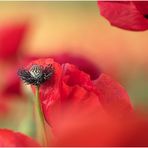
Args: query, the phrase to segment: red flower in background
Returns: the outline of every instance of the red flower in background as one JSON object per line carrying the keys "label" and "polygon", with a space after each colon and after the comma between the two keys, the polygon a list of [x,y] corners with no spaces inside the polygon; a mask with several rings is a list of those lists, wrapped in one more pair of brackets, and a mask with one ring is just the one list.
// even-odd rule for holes
{"label": "red flower in background", "polygon": [[10,115],[11,111],[11,107],[13,104],[13,102],[11,103],[10,99],[14,99],[12,101],[19,98],[20,99],[24,100],[23,95],[21,88],[21,83],[16,73],[20,60],[19,62],[19,57],[21,53],[21,48],[20,48],[26,32],[28,25],[25,21],[25,23],[17,23],[9,22],[9,24],[5,23],[1,23],[0,28],[0,65],[1,69],[0,86],[0,107],[1,105],[0,114],[0,118],[4,119]]}
{"label": "red flower in background", "polygon": [[148,9],[147,11],[148,6],[148,2],[138,1],[140,2],[126,1],[98,1],[98,5],[100,10],[101,15],[105,17],[111,24],[112,25],[121,28],[129,30],[137,31],[141,31],[146,30],[148,29]]}
{"label": "red flower in background", "polygon": [[51,59],[47,58],[48,59],[42,59],[36,60],[32,62],[26,67],[28,70],[34,65],[39,65],[44,67],[44,68],[48,66],[50,64],[54,67],[55,71],[52,77],[44,83],[40,85],[40,97],[42,104],[43,110],[48,123],[52,125],[54,129],[57,123],[56,122],[56,121],[59,117],[64,116],[64,112],[67,112],[67,110],[72,113],[76,113],[81,114],[81,112],[83,113],[90,114],[98,110],[108,112],[108,109],[114,107],[114,112],[120,112],[122,116],[123,115],[128,112],[128,113],[132,111],[132,109],[130,101],[128,96],[125,90],[115,81],[114,81],[108,76],[102,73],[95,82],[91,80],[89,75],[84,72],[80,70],[75,66],[71,64],[67,63],[61,65],[55,62]]}
{"label": "red flower in background", "polygon": [[17,70],[18,63],[20,62],[18,58],[21,53],[20,47],[23,39],[26,32],[27,27],[27,23],[11,23],[9,24],[5,24],[0,26],[0,66],[1,66],[3,70],[1,72],[1,78],[4,82],[2,84],[2,89],[0,90],[0,94],[4,97],[18,96],[22,95],[20,84],[20,81],[16,74]]}
{"label": "red flower in background", "polygon": [[17,75],[16,72],[17,72],[17,68],[15,67],[16,68],[12,68],[8,70],[5,74],[5,79],[6,77],[5,84],[2,89],[1,94],[3,97],[8,97],[8,98],[12,96],[22,96],[23,92],[22,94],[21,85],[21,84],[20,80]]}
{"label": "red flower in background", "polygon": [[16,132],[14,132],[10,130],[4,129],[0,129],[0,146],[3,147],[37,147],[40,145],[32,139],[33,138],[28,137],[23,134]]}
{"label": "red flower in background", "polygon": [[5,59],[6,61],[6,57],[9,61],[10,59],[8,58],[16,58],[17,54],[18,56],[20,46],[24,36],[26,29],[26,24],[22,23],[24,24],[19,24],[15,23],[17,24],[12,24],[6,25],[5,23],[5,26],[0,26],[0,59]]}

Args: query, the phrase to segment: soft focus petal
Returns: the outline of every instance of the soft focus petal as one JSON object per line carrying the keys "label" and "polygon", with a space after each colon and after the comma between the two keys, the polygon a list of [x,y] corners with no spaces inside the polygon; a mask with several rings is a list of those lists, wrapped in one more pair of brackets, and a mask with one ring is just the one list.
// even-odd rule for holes
{"label": "soft focus petal", "polygon": [[104,108],[109,111],[110,114],[113,110],[115,114],[116,113],[122,112],[129,113],[131,110],[132,112],[132,107],[129,96],[128,95],[124,88],[117,82],[111,78],[111,77],[107,75],[102,73],[98,79],[94,82],[97,88],[97,90],[100,94],[100,101]]}
{"label": "soft focus petal", "polygon": [[[0,93],[0,118],[3,119],[6,117],[7,117],[8,114],[10,110],[9,107],[8,103],[5,99],[7,98],[4,98]],[[5,101],[4,102],[4,100],[5,100]]]}
{"label": "soft focus petal", "polygon": [[81,56],[77,56],[70,54],[67,53],[63,54],[57,54],[49,57],[52,57],[55,61],[56,62],[61,63],[59,64],[69,63],[75,65],[81,70],[89,74],[92,80],[93,80],[99,77],[100,73],[101,73],[98,67],[96,66],[90,61]]}
{"label": "soft focus petal", "polygon": [[[52,142],[53,146],[148,146],[148,119],[146,116],[140,115],[133,115],[128,116],[124,119],[111,117],[106,114],[102,112],[98,112],[98,113],[91,116],[85,116],[77,114],[71,114],[67,112],[67,118],[60,118],[58,123],[57,126],[57,135],[53,140]],[[120,114],[118,114],[119,116],[120,118]]]}
{"label": "soft focus petal", "polygon": [[125,29],[130,30],[136,31],[140,31],[147,30],[148,28],[148,19],[139,11],[133,2],[127,1],[126,2],[120,1],[117,2],[117,1],[98,1],[98,5],[100,10],[101,15],[105,17],[111,24],[111,25]]}
{"label": "soft focus petal", "polygon": [[134,3],[139,11],[143,14],[145,18],[147,18],[148,12],[148,1],[134,1]]}
{"label": "soft focus petal", "polygon": [[31,146],[29,147],[35,146],[35,147],[39,146],[39,144],[29,137],[27,137],[27,136],[17,132],[14,132],[10,130],[4,129],[0,129],[0,146],[3,147],[27,147]]}
{"label": "soft focus petal", "polygon": [[18,52],[22,39],[23,39],[26,28],[26,24],[13,24],[5,25],[4,23],[3,27],[1,24],[0,29],[0,58],[2,59],[14,57],[18,54]]}
{"label": "soft focus petal", "polygon": [[21,82],[19,78],[16,73],[17,72],[17,68],[15,67],[10,69],[6,72],[8,73],[5,73],[5,79],[6,77],[5,82],[5,83],[1,91],[1,93],[2,95],[7,97],[14,96],[21,96],[23,94],[21,88]]}

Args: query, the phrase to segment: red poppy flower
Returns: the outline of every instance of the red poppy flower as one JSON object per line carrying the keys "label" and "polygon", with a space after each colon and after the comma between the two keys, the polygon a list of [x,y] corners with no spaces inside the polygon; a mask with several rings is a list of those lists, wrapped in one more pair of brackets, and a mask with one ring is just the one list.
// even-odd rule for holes
{"label": "red poppy flower", "polygon": [[26,28],[26,24],[12,24],[7,25],[5,24],[4,26],[0,26],[0,59],[13,58],[11,57],[15,58],[17,56],[20,45],[25,33]]}
{"label": "red poppy flower", "polygon": [[[42,67],[42,69],[46,69],[50,63],[54,69],[54,73],[47,81],[40,85],[40,96],[44,113],[47,121],[53,126],[56,125],[56,121],[60,116],[64,116],[64,112],[68,111],[74,113],[72,112],[80,114],[82,112],[89,114],[97,110],[106,111],[110,106],[114,106],[116,111],[124,112],[128,112],[129,113],[132,109],[128,95],[125,91],[118,83],[114,81],[109,77],[103,74],[102,73],[96,81],[97,85],[91,80],[89,75],[84,72],[80,70],[75,66],[71,64],[66,63],[61,65],[48,58],[49,59],[42,59],[36,60],[30,63],[26,68],[25,74],[21,77],[28,79],[30,83],[36,84],[30,75],[34,76],[35,75],[32,71],[32,67],[38,65]],[[36,69],[38,73],[37,72],[37,76],[42,76],[42,71]],[[41,71],[41,75],[39,74]]]}
{"label": "red poppy flower", "polygon": [[0,95],[1,95],[6,98],[6,97],[10,97],[9,98],[13,95],[22,95],[20,84],[20,81],[16,74],[16,72],[17,66],[19,61],[17,57],[19,56],[21,49],[20,51],[20,46],[26,32],[27,27],[27,23],[12,23],[8,24],[5,24],[0,26],[0,61],[3,63],[0,63],[0,66],[3,66],[1,74],[1,79],[5,79],[4,80],[2,84],[1,83],[2,87],[0,90]]}
{"label": "red poppy flower", "polygon": [[126,1],[98,1],[98,7],[99,5],[101,15],[105,17],[111,24],[111,25],[125,29],[130,30],[136,31],[140,31],[147,30],[148,28],[148,19],[147,14],[148,16],[148,11],[146,10],[148,6],[148,2],[143,2],[143,1],[138,2]]}
{"label": "red poppy flower", "polygon": [[3,147],[27,147],[31,146],[29,147],[35,146],[35,147],[39,146],[39,144],[29,137],[23,134],[16,132],[14,132],[10,130],[4,129],[0,129],[0,146]]}

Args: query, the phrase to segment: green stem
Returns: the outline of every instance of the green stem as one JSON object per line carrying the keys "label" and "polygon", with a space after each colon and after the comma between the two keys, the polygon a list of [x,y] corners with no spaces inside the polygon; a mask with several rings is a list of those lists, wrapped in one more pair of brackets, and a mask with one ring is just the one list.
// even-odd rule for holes
{"label": "green stem", "polygon": [[44,115],[42,109],[41,102],[40,104],[39,90],[39,86],[36,86],[36,90],[35,101],[35,111],[36,125],[37,138],[40,143],[44,146],[47,146],[47,139],[45,126],[45,122]]}

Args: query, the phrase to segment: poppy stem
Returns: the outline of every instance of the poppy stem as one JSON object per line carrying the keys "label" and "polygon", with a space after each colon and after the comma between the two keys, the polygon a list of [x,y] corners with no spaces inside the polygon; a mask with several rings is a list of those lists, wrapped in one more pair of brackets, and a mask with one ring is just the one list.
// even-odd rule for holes
{"label": "poppy stem", "polygon": [[43,146],[47,146],[47,138],[45,124],[44,114],[43,113],[41,104],[39,94],[39,86],[36,86],[36,90],[35,101],[35,111],[36,127],[36,133],[37,139]]}

